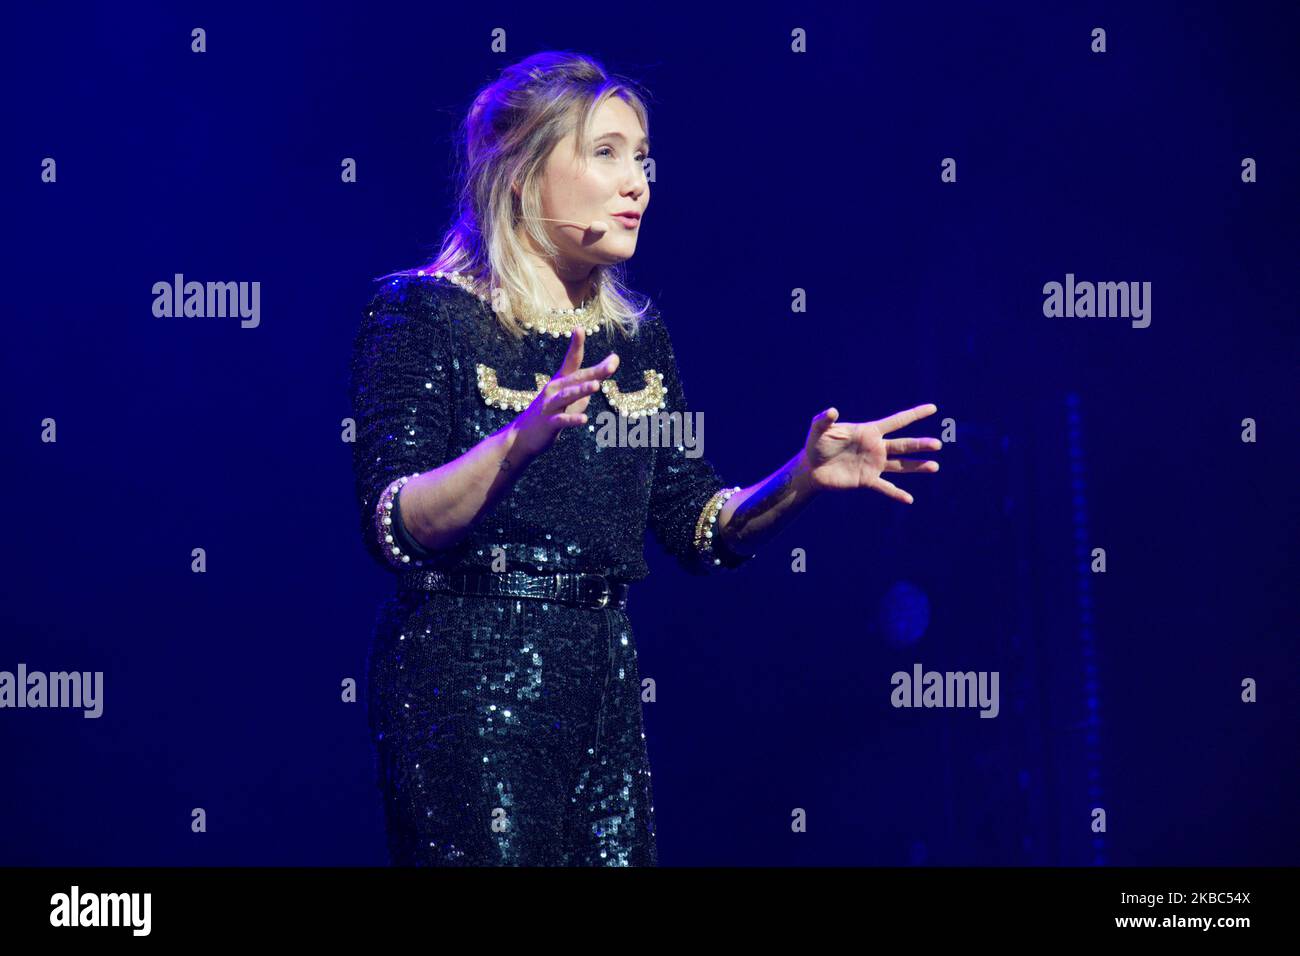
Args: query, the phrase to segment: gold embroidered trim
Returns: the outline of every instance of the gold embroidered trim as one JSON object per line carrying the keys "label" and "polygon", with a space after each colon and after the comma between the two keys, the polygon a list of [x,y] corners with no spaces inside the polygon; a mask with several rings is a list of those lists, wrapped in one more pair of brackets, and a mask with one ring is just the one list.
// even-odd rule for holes
{"label": "gold embroidered trim", "polygon": [[388,563],[399,570],[405,565],[413,563],[417,566],[423,566],[423,560],[412,561],[411,555],[402,553],[392,532],[394,501],[400,491],[409,480],[418,476],[419,471],[410,475],[399,477],[387,486],[378,498],[374,520],[374,526],[380,549]]}
{"label": "gold embroidered trim", "polygon": [[721,565],[721,560],[714,555],[713,542],[713,531],[723,506],[730,497],[742,489],[738,486],[720,489],[712,496],[702,510],[696,525],[694,537],[694,545],[701,557],[706,563],[711,560],[714,565]]}
{"label": "gold embroidered trim", "polygon": [[541,373],[534,373],[536,388],[532,390],[507,388],[499,385],[497,371],[478,362],[476,366],[478,389],[485,402],[490,406],[505,410],[521,411],[528,407],[550,380],[549,376]]}
{"label": "gold embroidered trim", "polygon": [[[649,369],[642,372],[646,386],[635,392],[622,392],[614,381],[607,379],[601,383],[601,388],[611,406],[631,419],[656,413],[664,407],[666,393],[662,373]],[[497,371],[479,362],[476,366],[478,388],[481,396],[489,406],[505,410],[521,411],[528,407],[550,380],[544,373],[533,373],[536,386],[533,390],[507,388],[499,384]]]}
{"label": "gold embroidered trim", "polygon": [[600,322],[589,322],[587,315],[590,310],[589,306],[581,310],[564,310],[557,313],[553,311],[531,319],[521,318],[519,323],[528,331],[557,338],[569,338],[575,326],[582,325],[588,338],[597,334],[601,327]]}
{"label": "gold embroidered trim", "polygon": [[631,418],[635,418],[655,413],[664,407],[666,389],[663,384],[663,374],[649,368],[643,373],[646,384],[644,388],[634,392],[623,393],[614,381],[607,379],[601,383],[601,388],[610,404],[621,413]]}
{"label": "gold embroidered trim", "polygon": [[[529,331],[557,338],[569,338],[575,325],[582,325],[587,336],[595,335],[600,331],[601,322],[592,320],[593,304],[595,300],[594,294],[581,308],[551,309],[534,318],[520,317],[520,324]],[[488,297],[477,290],[472,279],[459,271],[445,271],[427,272],[420,270],[418,274],[444,278],[475,296],[488,307],[495,309]]]}

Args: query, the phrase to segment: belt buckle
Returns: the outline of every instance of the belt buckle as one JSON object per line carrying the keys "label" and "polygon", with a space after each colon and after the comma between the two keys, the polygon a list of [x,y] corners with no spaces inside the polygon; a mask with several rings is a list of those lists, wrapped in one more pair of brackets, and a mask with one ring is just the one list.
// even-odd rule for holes
{"label": "belt buckle", "polygon": [[596,577],[600,578],[602,589],[598,602],[597,607],[604,608],[608,605],[611,597],[611,593],[608,580],[605,576],[601,575],[588,573],[583,576],[588,577]]}

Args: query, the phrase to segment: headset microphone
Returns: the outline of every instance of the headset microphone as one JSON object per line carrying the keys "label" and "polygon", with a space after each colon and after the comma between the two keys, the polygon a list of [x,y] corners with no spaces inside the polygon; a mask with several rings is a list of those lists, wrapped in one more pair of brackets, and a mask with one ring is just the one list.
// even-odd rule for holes
{"label": "headset microphone", "polygon": [[604,234],[608,231],[609,227],[604,221],[594,220],[588,224],[581,223],[576,221],[553,219],[542,217],[534,217],[544,221],[551,221],[576,226],[586,231],[590,231],[598,237]]}

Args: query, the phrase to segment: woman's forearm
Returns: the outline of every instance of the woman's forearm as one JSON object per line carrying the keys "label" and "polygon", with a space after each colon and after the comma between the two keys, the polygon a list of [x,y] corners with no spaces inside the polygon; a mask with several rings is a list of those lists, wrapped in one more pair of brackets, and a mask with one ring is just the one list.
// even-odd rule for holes
{"label": "woman's forearm", "polygon": [[810,480],[806,457],[802,449],[796,456],[763,481],[743,489],[732,496],[723,507],[718,518],[720,533],[731,548],[739,553],[753,555],[790,523],[818,493]]}
{"label": "woman's forearm", "polygon": [[459,457],[437,468],[421,474],[407,482],[400,492],[401,516],[407,531],[418,543],[432,550],[448,547],[466,535],[477,521],[508,491],[530,460],[516,445],[516,433],[513,423],[484,439]]}

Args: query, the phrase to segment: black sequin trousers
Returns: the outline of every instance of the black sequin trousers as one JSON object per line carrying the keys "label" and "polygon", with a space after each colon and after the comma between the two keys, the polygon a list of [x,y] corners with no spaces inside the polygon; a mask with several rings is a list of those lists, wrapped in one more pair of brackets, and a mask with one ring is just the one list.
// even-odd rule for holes
{"label": "black sequin trousers", "polygon": [[624,611],[586,608],[535,599],[401,591],[382,605],[370,649],[368,715],[375,746],[392,864],[404,866],[655,866],[657,862],[652,793],[642,718],[636,648],[629,620]]}

